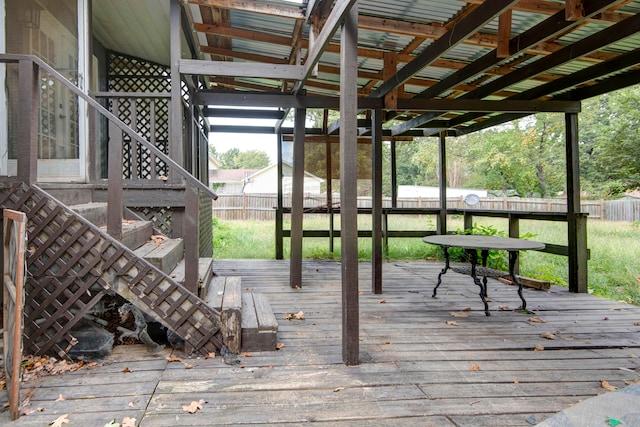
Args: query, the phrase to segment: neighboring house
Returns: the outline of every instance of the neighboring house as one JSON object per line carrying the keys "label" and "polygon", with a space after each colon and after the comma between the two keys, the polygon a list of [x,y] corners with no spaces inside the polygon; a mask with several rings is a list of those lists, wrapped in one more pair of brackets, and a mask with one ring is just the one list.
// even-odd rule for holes
{"label": "neighboring house", "polygon": [[[264,194],[274,194],[278,192],[277,165],[273,164],[260,170],[250,169],[226,169],[210,170],[210,181],[218,194],[255,194],[259,193]],[[304,174],[304,194],[321,194],[321,185],[325,180],[305,171]],[[292,166],[283,161],[283,193],[291,193],[292,189]]]}
{"label": "neighboring house", "polygon": [[[417,197],[426,198],[439,198],[440,191],[438,187],[426,186],[398,185],[398,197],[403,198],[413,198]],[[446,188],[448,198],[459,197],[466,197],[467,195],[474,194],[481,198],[486,198],[488,194],[487,190],[472,189]]]}
{"label": "neighboring house", "polygon": [[211,170],[210,168],[209,172],[210,184],[218,194],[243,194],[248,178],[260,170],[254,169],[219,169]]}

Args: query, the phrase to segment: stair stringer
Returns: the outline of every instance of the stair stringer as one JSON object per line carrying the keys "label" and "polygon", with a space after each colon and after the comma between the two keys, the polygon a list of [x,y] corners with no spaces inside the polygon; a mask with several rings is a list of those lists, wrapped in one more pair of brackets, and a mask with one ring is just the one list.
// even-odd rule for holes
{"label": "stair stringer", "polygon": [[35,354],[56,353],[61,357],[65,357],[74,339],[69,332],[100,300],[106,293],[115,292],[182,338],[192,350],[205,354],[219,350],[223,346],[219,338],[220,312],[208,306],[197,296],[127,248],[38,187],[17,183],[0,189],[0,206],[25,212],[28,218],[27,269],[24,341],[25,352]]}

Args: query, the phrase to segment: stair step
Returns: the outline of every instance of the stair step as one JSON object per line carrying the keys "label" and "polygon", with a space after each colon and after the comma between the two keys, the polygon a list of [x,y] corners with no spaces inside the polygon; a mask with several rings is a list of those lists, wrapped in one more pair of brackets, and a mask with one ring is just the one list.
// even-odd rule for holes
{"label": "stair step", "polygon": [[270,306],[266,295],[258,293],[250,293],[242,294],[242,320],[241,324],[242,332],[242,351],[272,351],[276,350],[278,324]]}
{"label": "stair step", "polygon": [[134,250],[135,254],[143,258],[166,274],[170,274],[176,267],[184,255],[184,244],[182,239],[173,239],[164,238],[160,239],[153,239],[145,243],[141,246]]}
{"label": "stair step", "polygon": [[[213,274],[212,266],[213,258],[207,257],[201,257],[198,261],[198,291],[201,298],[205,299],[208,288],[207,284],[211,281]],[[175,269],[171,272],[170,277],[179,283],[184,284],[185,276],[185,263],[184,258],[177,264]]]}
{"label": "stair step", "polygon": [[106,225],[107,219],[107,203],[101,203],[89,202],[91,203],[86,203],[70,206],[73,211],[77,213],[90,222],[95,225],[99,227]]}
{"label": "stair step", "polygon": [[221,323],[221,331],[224,344],[231,350],[239,353],[242,347],[241,340],[242,334],[241,330],[242,318],[242,304],[241,277],[237,276],[217,276],[212,278],[209,284],[209,288],[204,299],[206,304],[215,309],[220,311]]}

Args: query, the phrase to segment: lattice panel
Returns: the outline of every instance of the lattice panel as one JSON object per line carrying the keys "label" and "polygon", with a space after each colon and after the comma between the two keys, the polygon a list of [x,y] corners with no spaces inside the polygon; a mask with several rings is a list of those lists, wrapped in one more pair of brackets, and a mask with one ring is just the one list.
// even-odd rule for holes
{"label": "lattice panel", "polygon": [[[120,54],[111,52],[109,56],[109,67],[108,80],[109,92],[168,93],[171,89],[170,76],[170,69],[165,66]],[[118,103],[117,116],[165,154],[169,154],[169,100],[160,98],[121,98]],[[131,143],[130,137],[124,133],[123,170],[123,178],[128,179],[157,179],[162,176],[168,176],[168,168],[164,161],[158,159],[147,150]],[[110,108],[113,112],[113,103]],[[135,151],[131,146],[136,146]]]}
{"label": "lattice panel", "polygon": [[29,241],[27,300],[25,307],[25,348],[28,353],[41,354],[52,351],[63,357],[73,340],[69,331],[102,297],[108,290],[113,290],[184,339],[196,351],[207,353],[220,349],[222,344],[217,336],[219,329],[219,313],[209,307],[195,295],[123,246],[64,206],[57,203],[36,187],[21,186],[0,191],[0,206],[25,212],[29,219],[27,230]]}
{"label": "lattice panel", "polygon": [[147,220],[152,222],[154,228],[159,230],[168,237],[172,237],[172,221],[173,213],[170,208],[162,207],[131,207],[129,209],[135,212],[140,216]]}

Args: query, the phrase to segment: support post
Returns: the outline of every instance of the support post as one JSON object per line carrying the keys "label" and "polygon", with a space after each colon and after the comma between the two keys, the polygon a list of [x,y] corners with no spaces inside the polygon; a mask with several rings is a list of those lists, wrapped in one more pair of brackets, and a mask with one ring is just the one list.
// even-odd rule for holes
{"label": "support post", "polygon": [[396,141],[392,140],[390,144],[390,157],[391,179],[391,203],[393,208],[397,208],[397,173],[396,150]]}
{"label": "support post", "polygon": [[20,60],[18,65],[20,78],[19,83],[19,95],[20,93],[18,140],[19,140],[17,158],[18,165],[17,170],[17,175],[19,179],[29,185],[36,183],[37,179],[38,143],[38,99],[39,87],[38,83],[39,67],[35,63],[30,60]]}
{"label": "support post", "polygon": [[[519,218],[513,215],[514,214],[509,214],[508,221],[508,233],[510,238],[519,238],[520,233],[519,224]],[[519,275],[519,263],[520,257],[516,257],[514,261],[514,273]]]}
{"label": "support post", "polygon": [[[181,57],[181,35],[182,31],[181,22],[181,7],[178,0],[170,0],[170,51],[171,69],[170,73],[171,77],[171,101],[169,110],[170,118],[170,127],[169,154],[170,158],[183,167],[183,128],[182,124],[183,118],[181,79],[179,69]],[[181,180],[178,174],[169,171],[169,181],[173,183],[179,183]]]}
{"label": "support post", "polygon": [[447,181],[446,158],[446,132],[442,131],[439,135],[438,145],[439,157],[439,198],[440,210],[438,215],[437,228],[437,233],[442,235],[447,233]]}
{"label": "support post", "polygon": [[185,272],[184,285],[191,292],[198,295],[198,271],[199,249],[199,199],[198,190],[188,185],[185,190],[185,213],[183,219],[184,222],[183,227],[185,238],[183,239],[184,247]]}
{"label": "support post", "polygon": [[275,259],[284,259],[283,224],[283,169],[282,146],[283,141],[282,138],[282,133],[279,131],[277,135],[277,205],[275,215],[276,240],[275,245]]}
{"label": "support post", "polygon": [[346,365],[357,365],[359,361],[359,315],[358,280],[357,170],[357,54],[358,7],[356,2],[346,14],[342,26],[340,56],[340,145],[341,219],[342,317],[342,350],[343,360]]}
{"label": "support post", "polygon": [[374,294],[382,294],[382,263],[383,259],[382,250],[382,110],[377,109],[372,111],[372,290]]}
{"label": "support post", "polygon": [[302,108],[297,108],[295,114],[293,156],[292,189],[292,198],[290,248],[290,286],[293,288],[300,288],[302,280],[302,251],[303,229],[304,165],[304,148],[306,109]]}
{"label": "support post", "polygon": [[[116,126],[114,122],[109,121],[109,130],[108,159],[107,218],[107,233],[117,240],[121,240],[122,236],[123,202],[123,168],[122,164],[123,150],[123,145],[122,130]],[[117,98],[114,102],[114,111],[117,111],[118,103]],[[134,147],[137,143],[133,141],[131,143]]]}
{"label": "support post", "polygon": [[568,272],[569,288],[570,292],[583,293],[588,293],[588,278],[587,267],[588,253],[587,249],[586,216],[580,213],[580,188],[579,165],[578,134],[578,118],[577,113],[566,113],[565,117],[566,163],[567,207]]}

